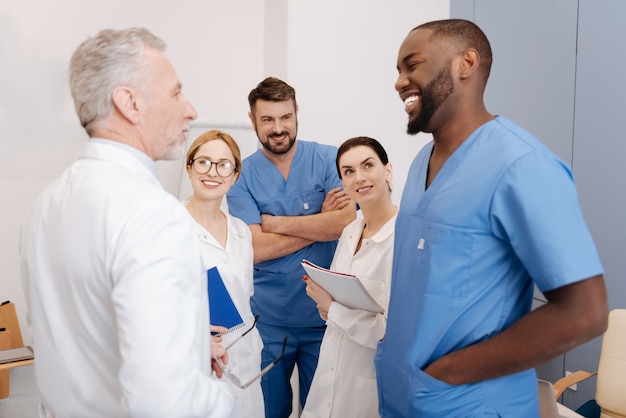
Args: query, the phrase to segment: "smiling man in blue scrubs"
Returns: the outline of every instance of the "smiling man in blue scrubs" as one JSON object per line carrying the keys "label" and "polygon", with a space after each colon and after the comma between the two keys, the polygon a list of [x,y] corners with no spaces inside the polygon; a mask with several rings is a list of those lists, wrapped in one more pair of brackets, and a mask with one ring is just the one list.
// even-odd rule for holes
{"label": "smiling man in blue scrubs", "polygon": [[[539,417],[534,367],[601,334],[607,326],[608,306],[602,266],[579,206],[572,175],[568,167],[530,134],[503,117],[489,114],[484,105],[483,95],[493,58],[488,40],[476,25],[463,19],[430,22],[411,30],[400,47],[397,63],[399,75],[395,86],[409,116],[408,133],[428,132],[434,139],[419,152],[410,169],[397,220],[391,295],[386,336],[377,349],[376,366],[382,417]],[[534,283],[549,301],[537,310],[530,311]]]}
{"label": "smiling man in blue scrubs", "polygon": [[289,417],[292,406],[292,393],[290,378],[296,363],[298,367],[300,404],[303,408],[317,363],[321,341],[325,330],[325,323],[320,317],[314,301],[307,296],[302,278],[305,273],[300,263],[305,258],[328,269],[332,260],[338,239],[344,227],[355,218],[355,205],[343,190],[335,167],[336,147],[297,139],[297,106],[294,89],[283,81],[269,76],[249,93],[250,118],[262,147],[255,153],[243,161],[241,176],[231,189],[227,196],[230,213],[248,224],[252,233],[254,253],[254,294],[251,300],[253,314],[260,314],[257,325],[263,341],[262,368],[273,361],[281,352],[284,337],[288,336],[286,352],[279,363],[262,379],[266,416],[274,418]]}

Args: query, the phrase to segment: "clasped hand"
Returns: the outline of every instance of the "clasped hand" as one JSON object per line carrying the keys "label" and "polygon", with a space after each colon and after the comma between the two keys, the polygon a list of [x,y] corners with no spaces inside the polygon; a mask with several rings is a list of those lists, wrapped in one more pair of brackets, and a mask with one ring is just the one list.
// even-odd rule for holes
{"label": "clasped hand", "polygon": [[351,199],[347,192],[343,190],[339,187],[336,187],[328,192],[322,205],[321,213],[326,212],[337,210],[340,210],[347,206],[350,203]]}
{"label": "clasped hand", "polygon": [[210,333],[217,333],[217,335],[211,335],[211,369],[215,372],[217,377],[220,378],[222,377],[223,373],[222,367],[220,365],[220,361],[223,365],[228,363],[228,353],[222,344],[222,335],[228,332],[227,328],[219,326],[210,325]]}

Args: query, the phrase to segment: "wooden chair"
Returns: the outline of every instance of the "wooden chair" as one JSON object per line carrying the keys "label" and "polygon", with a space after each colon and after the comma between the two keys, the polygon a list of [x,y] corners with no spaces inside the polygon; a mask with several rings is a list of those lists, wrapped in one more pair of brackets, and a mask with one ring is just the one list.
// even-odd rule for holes
{"label": "wooden chair", "polygon": [[[24,346],[22,336],[17,317],[14,304],[12,302],[6,301],[0,305],[0,329],[5,329],[0,332],[0,350],[15,348],[19,348]],[[28,365],[34,363],[34,359],[30,359],[0,364],[0,400],[8,397],[10,393],[10,369],[20,366]]]}
{"label": "wooden chair", "polygon": [[599,364],[597,372],[578,371],[557,381],[554,385],[555,399],[559,397],[566,388],[597,374],[595,400],[601,409],[600,418],[626,418],[626,309],[615,309],[610,312],[608,328],[602,338],[602,344]]}

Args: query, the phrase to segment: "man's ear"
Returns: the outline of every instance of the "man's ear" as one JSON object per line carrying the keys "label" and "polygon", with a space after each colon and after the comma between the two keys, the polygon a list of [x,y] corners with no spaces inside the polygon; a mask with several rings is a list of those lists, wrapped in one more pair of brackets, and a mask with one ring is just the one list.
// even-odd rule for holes
{"label": "man's ear", "polygon": [[255,118],[253,113],[250,111],[249,110],[248,115],[252,125],[253,129],[256,130]]}
{"label": "man's ear", "polygon": [[115,88],[112,94],[112,101],[115,108],[119,114],[133,124],[138,124],[140,120],[138,98],[136,92],[131,87],[125,86],[120,86]]}
{"label": "man's ear", "polygon": [[477,51],[472,48],[468,48],[462,53],[461,58],[458,69],[459,69],[459,76],[462,80],[468,78],[474,74],[478,70],[480,63],[480,57]]}

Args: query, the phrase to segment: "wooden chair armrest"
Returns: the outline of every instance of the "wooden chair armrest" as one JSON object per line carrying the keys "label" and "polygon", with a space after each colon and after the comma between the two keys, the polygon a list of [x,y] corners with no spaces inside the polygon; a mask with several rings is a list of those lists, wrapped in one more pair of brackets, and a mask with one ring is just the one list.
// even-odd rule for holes
{"label": "wooden chair armrest", "polygon": [[597,374],[597,372],[588,372],[580,370],[571,374],[560,379],[553,384],[555,395],[555,399],[558,399],[561,395],[568,387],[572,385],[580,382],[584,380]]}
{"label": "wooden chair armrest", "polygon": [[11,362],[0,364],[0,370],[7,370],[11,369],[15,367],[24,366],[32,364],[34,364],[34,359],[29,359],[27,360],[23,360],[12,362]]}

